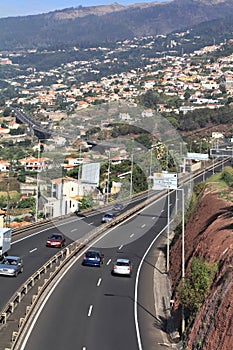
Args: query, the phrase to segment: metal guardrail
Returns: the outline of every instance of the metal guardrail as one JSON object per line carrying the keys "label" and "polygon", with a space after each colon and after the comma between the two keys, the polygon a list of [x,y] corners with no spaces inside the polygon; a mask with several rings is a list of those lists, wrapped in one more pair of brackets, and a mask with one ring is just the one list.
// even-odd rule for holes
{"label": "metal guardrail", "polygon": [[[166,190],[165,190],[150,197],[146,200],[127,211],[118,216],[110,222],[102,225],[89,233],[82,243],[78,242],[74,242],[65,248],[55,255],[50,259],[38,270],[31,276],[28,279],[14,294],[7,303],[3,309],[0,314],[0,324],[6,323],[9,316],[14,312],[15,308],[21,301],[24,295],[34,286],[37,281],[41,280],[41,276],[45,275],[48,270],[61,259],[65,257],[65,259],[61,261],[59,268],[56,272],[57,273],[70,259],[73,256],[87,244],[110,227],[124,220],[154,201],[155,200],[162,197],[162,196],[166,195]],[[66,215],[53,219],[49,219],[45,220],[35,223],[13,230],[14,235],[28,230],[46,225],[55,221],[59,221],[65,218],[68,218],[70,215]],[[48,280],[48,281],[54,279],[54,275],[52,272]],[[89,212],[94,209],[91,209],[84,212]],[[138,194],[133,198],[138,197]]]}
{"label": "metal guardrail", "polygon": [[[17,306],[22,300],[25,295],[34,287],[38,281],[42,282],[37,289],[37,293],[34,294],[32,298],[32,302],[26,309],[26,314],[18,319],[18,327],[17,331],[13,331],[11,342],[12,344],[10,349],[4,349],[7,350],[14,350],[21,332],[22,332],[42,294],[55,277],[71,259],[76,254],[89,244],[96,238],[109,228],[123,221],[151,203],[157,199],[161,198],[167,194],[167,190],[164,190],[146,199],[146,200],[118,216],[110,222],[104,224],[93,230],[86,235],[81,243],[78,241],[74,242],[59,252],[50,259],[38,270],[30,277],[27,280],[14,294],[7,303],[1,312],[0,317],[0,324],[6,324],[7,320],[14,312]],[[41,222],[35,223],[14,231],[14,234],[30,229],[39,227],[54,222],[54,220],[49,219]],[[69,217],[67,215],[56,219],[56,221]],[[183,183],[187,182],[190,179],[183,179]],[[55,267],[53,271],[51,267]],[[45,278],[42,280],[42,276]],[[88,211],[89,213],[92,209]]]}
{"label": "metal guardrail", "polygon": [[[4,349],[7,350],[12,350],[14,349],[19,337],[27,322],[32,312],[39,300],[42,294],[55,277],[77,252],[81,251],[86,245],[91,243],[93,240],[107,229],[113,226],[131,216],[155,200],[164,196],[168,192],[162,191],[156,194],[122,214],[116,217],[115,219],[108,223],[104,224],[90,232],[86,237],[82,243],[77,241],[72,243],[68,246],[60,251],[56,254],[22,284],[10,299],[0,313],[0,324],[6,324],[8,319],[14,312],[17,307],[30,290],[38,284],[37,288],[37,292],[33,295],[31,304],[26,309],[26,315],[22,315],[18,320],[18,327],[17,331],[13,331],[11,342],[12,344],[11,349]],[[19,228],[13,230],[13,235],[35,228],[51,224],[73,215],[71,214],[52,219],[48,219]],[[93,210],[93,209],[86,211],[89,212]]]}
{"label": "metal guardrail", "polygon": [[42,294],[55,277],[70,260],[76,254],[109,228],[115,225],[136,213],[144,207],[166,194],[164,191],[151,197],[127,211],[118,216],[110,222],[104,224],[93,230],[86,235],[81,243],[78,241],[72,243],[57,253],[50,259],[21,285],[4,307],[0,314],[0,324],[6,324],[8,319],[14,312],[16,308],[31,289],[37,286],[37,292],[33,295],[31,304],[26,307],[26,315],[21,315],[18,320],[18,329],[13,332],[11,341],[12,345],[11,350],[13,350],[19,336],[26,324],[31,314]]}

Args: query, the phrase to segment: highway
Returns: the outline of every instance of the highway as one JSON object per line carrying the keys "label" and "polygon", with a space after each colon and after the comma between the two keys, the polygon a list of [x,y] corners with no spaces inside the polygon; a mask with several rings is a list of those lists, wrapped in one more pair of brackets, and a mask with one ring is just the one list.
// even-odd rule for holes
{"label": "highway", "polygon": [[[97,349],[144,349],[149,350],[154,341],[158,344],[163,337],[163,330],[155,327],[159,332],[147,332],[152,323],[157,321],[153,306],[153,272],[157,256],[155,250],[151,249],[145,258],[140,275],[137,275],[138,267],[149,245],[155,240],[154,247],[156,248],[164,228],[167,224],[167,201],[163,199],[155,203],[131,219],[109,230],[107,235],[94,244],[105,256],[104,263],[100,269],[81,266],[82,254],[76,257],[71,268],[66,273],[52,293],[35,321],[34,327],[25,338],[25,343],[21,349],[64,349],[64,347],[86,350]],[[55,253],[54,249],[46,248],[45,243],[47,238],[51,233],[60,231],[66,235],[67,243],[80,239],[94,227],[100,224],[102,213],[96,212],[85,217],[78,217],[74,216],[66,219],[53,227],[25,234],[15,237],[10,253],[24,257],[25,271],[17,277],[12,279],[1,276],[4,281],[0,286],[2,307],[19,286],[37,269]],[[133,274],[131,278],[116,277],[111,275],[112,263],[118,256],[131,258],[133,265]],[[174,207],[175,198],[174,193],[171,197],[171,207]],[[195,181],[202,181],[204,175],[200,174]],[[212,170],[204,172],[206,177],[212,175]],[[221,170],[221,164],[219,167],[215,166],[215,171]],[[155,349],[161,349],[158,345]]]}
{"label": "highway", "polygon": [[[160,235],[166,225],[167,217],[166,200],[159,200],[149,207],[125,222],[109,230],[107,235],[94,244],[95,248],[99,249],[105,256],[103,265],[99,268],[86,267],[81,265],[83,254],[76,257],[73,265],[65,275],[51,295],[35,323],[35,327],[23,349],[65,349],[101,349],[105,350],[114,349],[138,349],[140,340],[136,332],[136,322],[134,310],[136,304],[141,305],[139,317],[145,321],[145,313],[151,316],[152,311],[146,310],[143,306],[145,298],[152,298],[151,289],[142,288],[138,300],[135,300],[135,292],[138,282],[136,278],[138,267],[149,244]],[[133,274],[130,278],[111,275],[113,261],[118,257],[125,257],[130,258],[133,264]],[[151,276],[147,274],[148,281],[153,281],[153,260],[150,272]]]}
{"label": "highway", "polygon": [[[59,232],[64,234],[66,237],[66,246],[73,241],[79,240],[82,241],[82,238],[101,223],[102,211],[96,211],[85,216],[81,217],[75,215],[71,217],[58,222],[54,221],[54,223],[48,226],[37,229],[26,230],[23,232],[12,237],[12,246],[9,252],[9,255],[17,255],[22,257],[24,262],[24,269],[23,273],[18,275],[17,278],[11,278],[4,276],[0,276],[0,280],[5,282],[0,284],[0,292],[1,296],[0,301],[0,309],[4,308],[3,307],[13,294],[32,274],[54,255],[55,255],[58,249],[48,248],[45,247],[47,238],[53,233]],[[129,208],[147,198],[146,196],[145,196],[127,204],[125,210],[129,209]]]}

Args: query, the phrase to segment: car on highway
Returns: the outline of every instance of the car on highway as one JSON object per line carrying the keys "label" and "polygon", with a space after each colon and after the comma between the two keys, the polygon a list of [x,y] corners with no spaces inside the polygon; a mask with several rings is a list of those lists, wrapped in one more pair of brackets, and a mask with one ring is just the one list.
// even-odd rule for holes
{"label": "car on highway", "polygon": [[103,214],[102,218],[101,222],[102,220],[102,223],[106,223],[111,221],[115,218],[115,214],[111,212],[107,212]]}
{"label": "car on highway", "polygon": [[117,212],[123,210],[123,204],[118,202],[113,205],[113,210]]}
{"label": "car on highway", "polygon": [[65,238],[62,234],[58,233],[58,234],[56,233],[54,234],[53,234],[49,237],[48,238],[46,242],[46,246],[49,247],[53,247],[60,248],[64,247],[66,243],[66,239]]}
{"label": "car on highway", "polygon": [[90,250],[86,251],[83,258],[82,265],[87,266],[95,266],[100,267],[103,262],[104,255],[99,252],[100,251],[95,250]]}
{"label": "car on highway", "polygon": [[112,274],[115,275],[120,275],[131,276],[132,270],[132,264],[130,260],[125,258],[118,258],[114,264],[113,265]]}
{"label": "car on highway", "polygon": [[23,272],[23,259],[17,256],[5,256],[0,262],[0,275],[13,276],[15,276],[15,278],[18,274]]}

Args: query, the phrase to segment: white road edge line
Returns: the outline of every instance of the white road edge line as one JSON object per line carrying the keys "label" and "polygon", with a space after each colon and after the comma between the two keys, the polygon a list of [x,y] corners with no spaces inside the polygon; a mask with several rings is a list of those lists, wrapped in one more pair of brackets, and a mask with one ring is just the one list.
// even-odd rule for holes
{"label": "white road edge line", "polygon": [[142,265],[147,255],[154,243],[165,230],[166,230],[167,226],[167,225],[163,228],[162,232],[161,230],[157,236],[156,236],[147,249],[141,260],[137,271],[135,283],[134,303],[134,314],[136,331],[138,343],[139,350],[143,350],[141,339],[141,338],[138,321],[138,293],[139,277]]}
{"label": "white road edge line", "polygon": [[[82,257],[83,253],[80,253],[73,261],[65,271],[64,274],[61,275],[53,286],[49,291],[39,308],[34,316],[33,321],[32,321],[28,331],[27,331],[23,340],[22,345],[19,350],[24,350],[29,338],[32,331],[40,315],[48,300],[62,279],[79,259]],[[144,255],[139,266],[136,277],[135,290],[134,314],[135,318],[135,324],[138,342],[139,350],[142,350],[141,340],[138,322],[137,313],[137,293],[138,293],[137,289],[139,277],[141,266],[145,258],[145,257],[153,244],[156,240],[162,233],[167,227],[167,224],[165,227],[153,241]],[[94,245],[99,241],[102,239],[111,232],[114,228],[111,228],[105,232],[105,234],[93,241],[92,245]],[[151,203],[147,206],[147,208],[151,206],[161,199],[162,198],[158,198],[155,202]],[[134,216],[138,215],[138,211],[135,214],[125,220],[126,221],[130,220]],[[48,230],[49,229],[45,229],[40,231],[33,234],[32,236]],[[139,210],[139,213],[143,211],[146,208],[142,208],[144,209]],[[27,238],[24,238],[17,241],[18,242],[25,239]],[[59,225],[56,226],[62,226],[63,224]],[[64,225],[66,224],[68,223],[64,223]]]}
{"label": "white road edge line", "polygon": [[[29,338],[36,323],[43,309],[48,301],[48,300],[62,279],[79,259],[83,256],[83,252],[77,256],[65,271],[58,279],[51,289],[50,289],[48,293],[41,304],[39,308],[34,316],[33,320],[28,330],[25,335],[21,345],[20,350],[24,350]],[[93,241],[92,245],[94,245],[104,237],[109,234],[110,230],[107,230],[105,234]],[[112,259],[108,260],[111,261],[111,260]]]}
{"label": "white road edge line", "polygon": [[90,317],[92,313],[93,309],[93,305],[90,305],[88,312],[88,317]]}
{"label": "white road edge line", "polygon": [[[13,245],[17,243],[27,239],[31,237],[35,236],[43,232],[49,231],[50,230],[54,228],[52,227],[48,227],[46,228],[29,235],[19,239],[11,243],[11,245]],[[67,225],[67,222],[58,224],[56,222],[56,227],[58,227],[62,226]],[[82,218],[78,219],[72,220],[71,219],[69,223],[73,223],[73,222],[82,220]]]}

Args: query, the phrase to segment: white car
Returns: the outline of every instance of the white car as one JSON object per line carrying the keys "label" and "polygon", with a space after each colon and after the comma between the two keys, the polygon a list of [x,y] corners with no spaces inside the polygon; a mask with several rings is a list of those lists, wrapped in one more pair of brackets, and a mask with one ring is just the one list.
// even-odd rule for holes
{"label": "white car", "polygon": [[132,264],[130,260],[128,259],[120,258],[118,259],[117,259],[113,266],[112,274],[115,275],[120,275],[131,276],[132,270]]}

